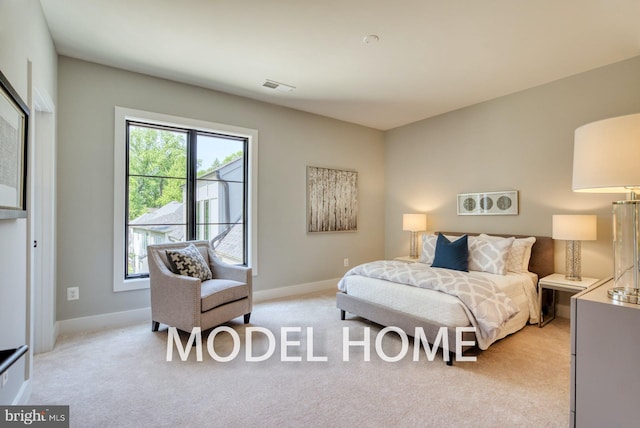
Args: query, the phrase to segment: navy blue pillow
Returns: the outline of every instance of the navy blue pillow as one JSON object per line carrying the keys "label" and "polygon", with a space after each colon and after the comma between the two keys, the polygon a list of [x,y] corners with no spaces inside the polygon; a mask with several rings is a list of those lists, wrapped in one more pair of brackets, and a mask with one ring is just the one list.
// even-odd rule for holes
{"label": "navy blue pillow", "polygon": [[440,233],[437,239],[434,260],[431,267],[437,267],[455,270],[468,272],[468,258],[469,254],[468,245],[468,238],[466,234],[453,242],[449,241],[444,235]]}

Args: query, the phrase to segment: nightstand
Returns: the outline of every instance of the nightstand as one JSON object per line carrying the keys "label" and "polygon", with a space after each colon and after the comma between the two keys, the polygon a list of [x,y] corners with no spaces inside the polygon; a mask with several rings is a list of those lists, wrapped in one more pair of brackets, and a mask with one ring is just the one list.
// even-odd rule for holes
{"label": "nightstand", "polygon": [[413,258],[409,256],[402,256],[394,258],[395,261],[401,261],[409,263],[414,263],[418,261],[420,259],[418,258]]}
{"label": "nightstand", "polygon": [[638,425],[637,398],[640,393],[640,373],[637,369],[640,343],[637,339],[640,328],[640,305],[613,301],[608,296],[608,290],[614,286],[612,281],[593,285],[587,290],[571,297],[571,315],[570,410],[569,427],[602,426],[630,427]]}
{"label": "nightstand", "polygon": [[[581,281],[575,281],[566,279],[564,274],[552,274],[540,279],[538,283],[538,300],[540,308],[540,312],[539,327],[542,327],[551,321],[555,318],[556,291],[561,291],[573,293],[578,293],[595,284],[601,280],[594,278],[583,277]],[[542,305],[542,297],[544,288],[552,291],[552,302],[550,310],[546,317],[544,315]]]}

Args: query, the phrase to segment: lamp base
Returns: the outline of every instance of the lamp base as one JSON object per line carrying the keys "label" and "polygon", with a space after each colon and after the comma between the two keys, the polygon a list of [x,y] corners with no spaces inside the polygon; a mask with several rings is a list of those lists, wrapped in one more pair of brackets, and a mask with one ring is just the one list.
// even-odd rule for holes
{"label": "lamp base", "polygon": [[418,258],[418,245],[417,232],[413,231],[411,231],[410,246],[410,258]]}
{"label": "lamp base", "polygon": [[639,297],[640,293],[640,289],[619,287],[615,287],[608,290],[608,295],[612,300],[620,302],[636,304],[640,304]]}
{"label": "lamp base", "polygon": [[581,241],[577,240],[569,240],[566,242],[565,263],[565,279],[573,281],[581,281]]}
{"label": "lamp base", "polygon": [[614,273],[614,287],[609,294],[611,299],[623,302],[638,304],[640,259],[640,203],[635,192],[631,192],[631,200],[618,201],[613,203]]}

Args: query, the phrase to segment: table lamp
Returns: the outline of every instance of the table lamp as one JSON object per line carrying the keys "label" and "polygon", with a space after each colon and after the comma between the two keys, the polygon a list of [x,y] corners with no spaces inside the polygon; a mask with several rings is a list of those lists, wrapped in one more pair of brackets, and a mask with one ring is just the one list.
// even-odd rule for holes
{"label": "table lamp", "polygon": [[573,190],[579,192],[610,193],[628,193],[627,199],[613,203],[614,278],[614,288],[608,291],[610,298],[619,301],[638,304],[639,286],[638,282],[640,245],[640,202],[638,198],[640,190],[640,113],[596,121],[577,128],[575,132],[573,168]]}
{"label": "table lamp", "polygon": [[410,246],[410,258],[418,258],[418,253],[417,232],[426,230],[427,218],[426,214],[403,214],[403,231],[411,231]]}
{"label": "table lamp", "polygon": [[581,241],[597,239],[597,215],[552,215],[552,238],[558,240],[566,240],[566,245],[565,278],[574,281],[581,281]]}

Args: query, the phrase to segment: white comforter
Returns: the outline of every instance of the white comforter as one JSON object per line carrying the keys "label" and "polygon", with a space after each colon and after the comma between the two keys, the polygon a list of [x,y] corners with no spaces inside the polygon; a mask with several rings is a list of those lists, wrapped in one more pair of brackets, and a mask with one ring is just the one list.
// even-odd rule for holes
{"label": "white comforter", "polygon": [[[395,261],[378,261],[355,267],[345,274],[345,278],[354,275],[358,275],[373,278],[439,291],[456,297],[462,301],[469,311],[473,318],[473,324],[479,328],[477,334],[479,344],[489,344],[496,340],[506,322],[519,312],[518,306],[488,278],[470,273],[438,268],[432,268],[425,264],[417,263],[411,264]],[[346,291],[344,277],[337,286],[342,291]]]}

